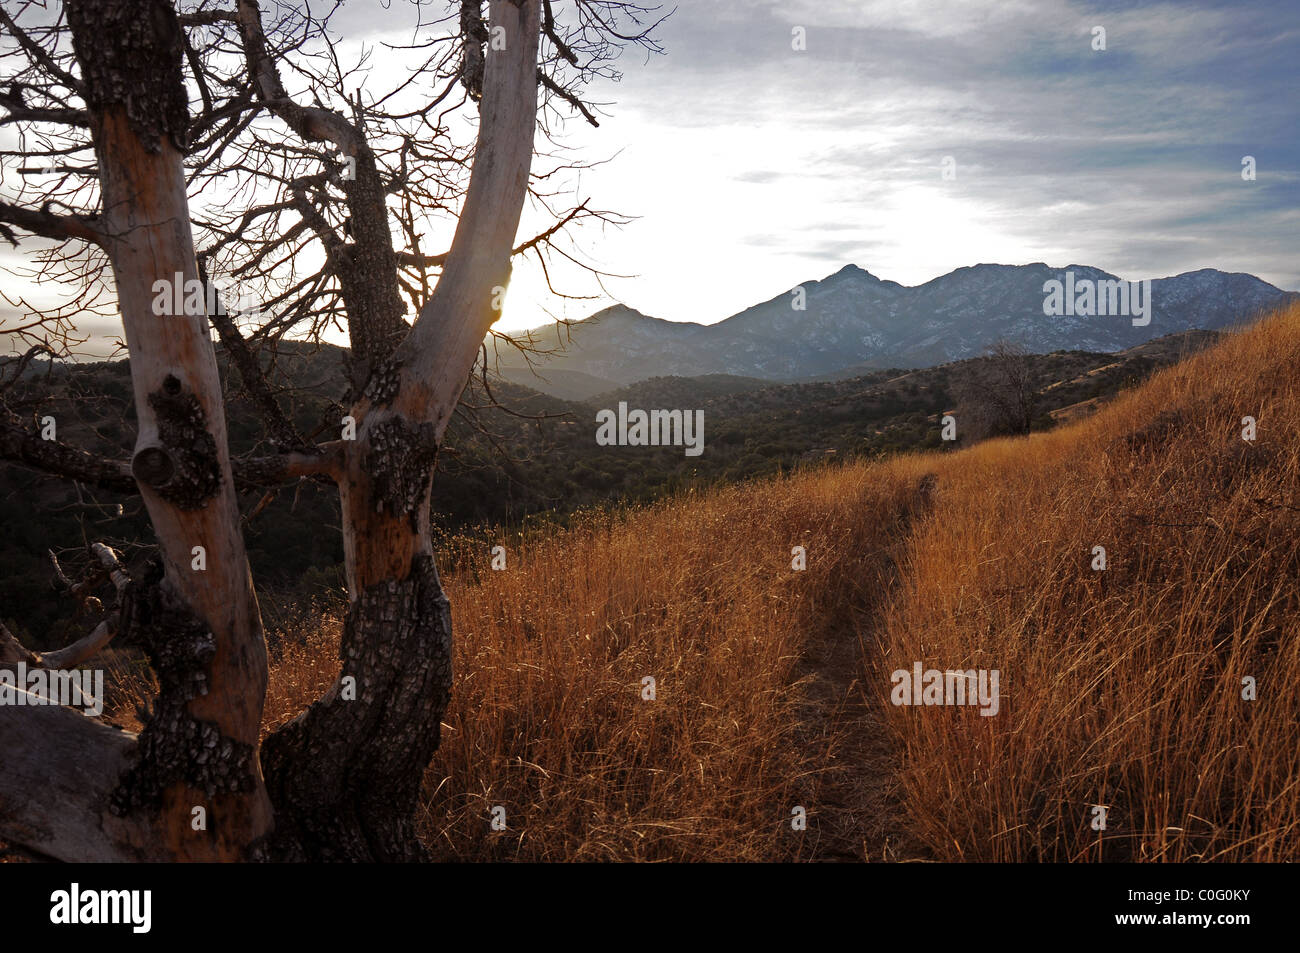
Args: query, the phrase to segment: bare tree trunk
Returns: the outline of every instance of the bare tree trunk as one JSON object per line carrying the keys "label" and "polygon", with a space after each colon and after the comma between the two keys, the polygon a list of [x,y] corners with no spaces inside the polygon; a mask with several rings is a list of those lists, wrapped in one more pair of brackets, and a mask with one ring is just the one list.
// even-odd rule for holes
{"label": "bare tree trunk", "polygon": [[428,528],[429,491],[436,450],[429,431],[408,431],[399,420],[370,429],[363,424],[349,451],[340,487],[350,602],[342,636],[340,677],[328,694],[302,715],[268,738],[262,756],[277,815],[277,831],[265,857],[277,860],[412,861],[426,859],[411,824],[422,776],[438,745],[441,717],[448,703],[451,684],[451,617],[430,550]]}
{"label": "bare tree trunk", "polygon": [[[69,0],[68,19],[81,68],[103,195],[103,214],[93,221],[66,218],[59,227],[88,233],[110,254],[129,351],[140,433],[131,469],[159,538],[161,558],[123,591],[122,631],[146,647],[162,686],[152,716],[137,740],[60,709],[29,717],[30,710],[0,707],[0,752],[52,741],[54,750],[17,762],[17,782],[0,771],[0,834],[63,859],[248,859],[409,860],[424,857],[412,825],[422,776],[436,747],[451,685],[451,613],[438,581],[429,535],[430,489],[438,447],[509,280],[512,247],[527,189],[537,111],[540,0],[492,0],[493,42],[484,59],[479,137],[465,204],[438,284],[408,334],[401,319],[381,190],[366,160],[348,201],[372,206],[354,218],[368,245],[345,251],[354,348],[360,352],[352,409],[357,434],[306,462],[287,456],[269,469],[328,473],[339,482],[350,598],[340,679],[326,696],[267,740],[260,764],[258,740],[268,672],[261,623],[243,546],[217,368],[203,310],[157,315],[155,282],[198,282],[182,162],[187,117],[180,26],[167,0]],[[289,103],[267,56],[255,0],[237,0],[235,17],[244,37],[250,70],[265,105],[308,140],[328,140],[365,160],[365,140],[335,113]],[[45,789],[56,802],[26,805],[18,799]],[[191,823],[196,807],[206,812],[206,830]],[[83,812],[52,825],[51,813]],[[194,566],[199,546],[207,569]]]}
{"label": "bare tree trunk", "polygon": [[[268,833],[272,816],[258,762],[258,738],[268,669],[261,622],[247,564],[228,452],[220,382],[204,313],[155,314],[155,281],[197,280],[182,158],[187,117],[181,73],[181,39],[175,13],[164,0],[79,0],[68,3],[68,18],[84,79],[102,191],[102,222],[128,344],[139,431],[132,467],[160,544],[161,561],[150,578],[134,580],[128,599],[127,629],[149,652],[161,686],[152,716],[140,736],[134,762],[109,799],[114,828],[127,839],[142,816],[158,818],[163,853],[179,859],[230,860],[242,857],[248,844]],[[197,806],[206,812],[206,832],[191,823]],[[201,547],[206,570],[194,570],[195,547]]]}
{"label": "bare tree trunk", "polygon": [[343,636],[341,678],[323,699],[266,741],[264,763],[277,814],[277,835],[268,856],[281,859],[414,860],[425,856],[411,825],[422,776],[438,744],[440,720],[450,698],[452,649],[450,608],[438,582],[429,536],[430,490],[438,446],[486,334],[497,315],[494,305],[509,280],[511,251],[526,193],[536,113],[540,0],[494,0],[491,25],[504,28],[505,49],[487,54],[476,162],[446,269],[416,324],[391,357],[378,363],[351,414],[357,422],[357,439],[348,446],[340,488],[350,603]]}
{"label": "bare tree trunk", "polygon": [[[413,556],[405,572],[361,584],[349,606],[342,641],[342,674],[328,695],[267,740],[263,759],[277,814],[277,830],[268,859],[410,861],[426,858],[411,823],[423,774],[438,745],[440,721],[448,702],[451,683],[451,622],[449,605],[441,590],[431,554],[423,552]],[[348,525],[367,533],[393,521],[374,512],[364,512]],[[415,535],[406,528],[377,534],[387,539]],[[375,565],[367,551],[360,558]]]}

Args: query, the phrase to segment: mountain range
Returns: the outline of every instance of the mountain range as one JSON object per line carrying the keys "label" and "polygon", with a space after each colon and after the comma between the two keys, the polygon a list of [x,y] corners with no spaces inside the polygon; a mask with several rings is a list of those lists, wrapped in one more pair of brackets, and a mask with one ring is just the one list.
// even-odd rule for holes
{"label": "mountain range", "polygon": [[[668,321],[648,316],[623,305],[615,305],[571,325],[563,346],[538,362],[534,373],[512,347],[497,349],[501,377],[569,399],[584,399],[602,391],[660,376],[738,375],[772,381],[845,378],[884,368],[920,368],[979,355],[997,340],[1008,340],[1035,354],[1069,350],[1117,352],[1155,338],[1192,329],[1217,330],[1246,321],[1300,297],[1247,274],[1204,269],[1150,281],[1151,321],[1136,327],[1128,316],[1044,315],[1045,283],[1072,274],[1074,282],[1119,280],[1114,275],[1094,267],[1073,264],[1059,269],[1035,262],[1027,265],[982,264],[960,268],[918,286],[903,286],[851,264],[821,280],[803,283],[803,310],[795,308],[796,295],[788,291],[711,325]],[[542,332],[537,336],[554,347],[555,335]]]}

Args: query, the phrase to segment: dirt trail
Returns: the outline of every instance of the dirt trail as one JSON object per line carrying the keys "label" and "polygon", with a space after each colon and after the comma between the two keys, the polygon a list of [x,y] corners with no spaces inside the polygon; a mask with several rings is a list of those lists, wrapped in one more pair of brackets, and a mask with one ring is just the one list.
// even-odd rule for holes
{"label": "dirt trail", "polygon": [[[906,829],[898,778],[899,758],[884,722],[884,713],[874,688],[863,685],[863,659],[875,650],[869,638],[897,572],[895,563],[873,567],[880,573],[872,605],[859,607],[859,614],[812,636],[798,668],[799,679],[804,680],[804,696],[800,713],[801,731],[807,744],[820,746],[825,770],[815,803],[808,806],[811,849],[804,857],[822,862],[902,862],[928,859],[927,851]],[[890,554],[876,553],[875,557],[893,560],[904,547],[912,523],[932,506],[938,478],[928,473],[917,486],[915,498],[900,516]]]}
{"label": "dirt trail", "polygon": [[851,630],[818,639],[806,649],[799,676],[807,680],[801,721],[807,742],[823,749],[827,771],[822,780],[815,805],[810,803],[808,834],[813,843],[808,859],[825,862],[892,862],[924,859],[926,853],[905,830],[897,779],[897,760],[877,702],[861,683],[861,651],[856,633]]}

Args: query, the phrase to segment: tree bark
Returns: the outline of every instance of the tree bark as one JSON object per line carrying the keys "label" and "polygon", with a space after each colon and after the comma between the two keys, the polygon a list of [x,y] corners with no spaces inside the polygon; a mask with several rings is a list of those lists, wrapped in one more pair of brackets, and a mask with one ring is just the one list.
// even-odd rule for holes
{"label": "tree bark", "polygon": [[[455,238],[441,279],[410,334],[389,360],[379,363],[351,414],[357,422],[357,438],[347,446],[340,487],[350,606],[343,631],[341,677],[325,697],[266,741],[263,761],[277,812],[277,833],[266,854],[275,859],[416,860],[424,857],[411,823],[423,774],[437,746],[451,684],[451,622],[449,606],[439,584],[428,533],[431,480],[440,441],[487,332],[499,313],[492,307],[509,279],[511,252],[526,192],[536,114],[539,0],[497,0],[491,4],[491,25],[505,27],[506,49],[487,52],[476,161]],[[348,701],[348,678],[356,696]]]}
{"label": "tree bark", "polygon": [[[130,836],[140,817],[158,818],[164,851],[174,859],[229,860],[242,858],[249,844],[269,832],[272,816],[257,757],[267,664],[260,616],[247,564],[229,456],[220,381],[204,313],[155,313],[155,282],[198,281],[182,160],[187,117],[181,72],[182,40],[175,12],[165,0],[77,0],[68,4],[68,19],[85,86],[102,192],[102,223],[128,346],[139,429],[133,471],[160,544],[160,561],[151,574],[131,583],[124,628],[148,650],[161,685],[151,718],[141,733],[131,767],[113,791],[108,806],[120,836]],[[205,809],[207,830],[195,830],[191,822],[194,807]],[[194,547],[204,547],[206,570],[193,569]]]}
{"label": "tree bark", "polygon": [[[68,0],[68,20],[82,74],[104,202],[92,234],[111,259],[129,352],[139,431],[129,479],[140,491],[160,541],[160,557],[124,588],[120,638],[137,638],[148,651],[161,686],[152,716],[139,736],[114,731],[65,709],[0,707],[0,778],[0,834],[61,860],[413,860],[425,857],[412,824],[421,782],[437,743],[451,685],[451,616],[436,570],[429,535],[430,490],[438,447],[509,280],[512,245],[526,194],[536,119],[540,0],[492,0],[491,24],[504,29],[504,49],[494,42],[485,55],[478,143],[465,205],[437,287],[402,343],[391,242],[353,258],[349,278],[376,282],[348,293],[366,368],[364,388],[350,409],[357,435],[314,454],[290,455],[266,476],[295,471],[327,473],[339,482],[350,602],[342,642],[342,676],[322,700],[267,739],[259,764],[259,731],[267,678],[265,644],[240,530],[217,367],[204,313],[156,314],[154,283],[198,282],[182,162],[186,121],[181,34],[174,9],[164,0]],[[286,108],[258,41],[257,3],[237,0],[237,15],[266,107],[319,138],[330,138],[330,113]],[[382,190],[365,191],[365,175],[349,202],[372,202],[361,230],[386,228]],[[127,475],[76,457],[56,462],[128,485]],[[190,825],[195,806],[206,809],[206,830]],[[205,549],[206,571],[191,568],[195,546]],[[18,433],[9,452],[32,453]]]}

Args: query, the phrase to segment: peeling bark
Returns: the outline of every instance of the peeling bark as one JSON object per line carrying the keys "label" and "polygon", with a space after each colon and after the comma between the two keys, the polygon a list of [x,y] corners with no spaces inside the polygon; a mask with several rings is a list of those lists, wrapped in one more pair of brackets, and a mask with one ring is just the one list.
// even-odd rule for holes
{"label": "peeling bark", "polygon": [[376,511],[406,517],[413,532],[418,530],[418,516],[422,504],[426,506],[429,489],[438,449],[434,425],[426,422],[416,427],[401,417],[392,417],[374,425],[369,434],[370,450],[366,458],[366,466],[371,476]]}
{"label": "peeling bark", "polygon": [[164,139],[178,150],[184,150],[188,120],[187,97],[178,72],[183,45],[182,32],[171,5],[160,0],[123,3],[82,1],[66,3],[67,16],[82,74],[82,89],[92,118],[120,108],[133,135],[147,152],[157,154]]}

